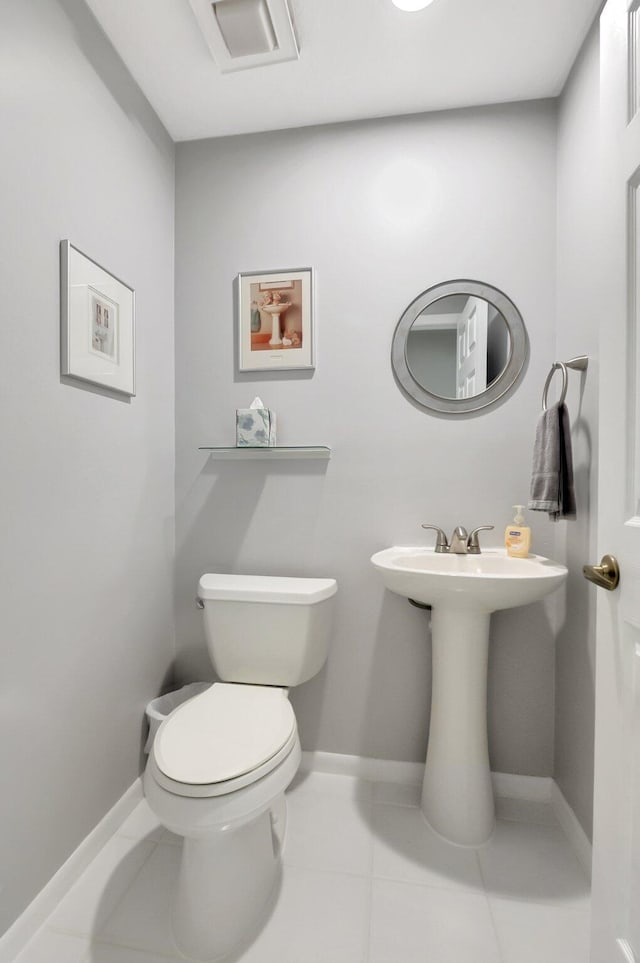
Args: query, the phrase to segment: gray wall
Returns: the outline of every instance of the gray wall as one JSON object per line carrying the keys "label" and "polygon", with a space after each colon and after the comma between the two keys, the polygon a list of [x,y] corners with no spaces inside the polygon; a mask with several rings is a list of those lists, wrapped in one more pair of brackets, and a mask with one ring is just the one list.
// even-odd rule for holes
{"label": "gray wall", "polygon": [[556,642],[556,707],[555,778],[588,835],[592,832],[594,729],[595,623],[596,590],[581,577],[582,564],[597,560],[598,377],[599,275],[597,240],[594,224],[598,224],[597,183],[599,139],[599,36],[597,23],[586,41],[560,102],[558,145],[558,222],[557,355],[560,361],[583,353],[591,356],[587,374],[571,373],[567,402],[571,416],[578,510],[578,520],[558,524],[556,555],[569,566],[565,620]]}
{"label": "gray wall", "polygon": [[[401,760],[423,760],[426,747],[431,682],[427,617],[384,589],[368,560],[374,551],[393,544],[431,543],[420,522],[434,522],[451,531],[455,525],[496,524],[486,543],[500,544],[515,502],[527,502],[533,440],[543,382],[554,353],[556,104],[540,102],[182,144],[177,147],[176,226],[176,476],[177,624],[179,673],[185,680],[211,677],[200,618],[192,603],[200,573],[211,571],[336,576],[339,586],[335,632],[328,665],[319,676],[292,693],[304,748]],[[393,380],[389,358],[392,332],[404,308],[420,292],[438,282],[461,277],[483,280],[505,291],[521,310],[531,336],[531,360],[524,382],[507,402],[478,417],[440,418],[418,409],[402,395]],[[493,617],[489,697],[491,760],[495,770],[549,776],[553,766],[554,604],[548,602]],[[236,374],[234,367],[233,283],[237,272],[303,266],[316,268],[318,360],[315,374]],[[234,408],[246,406],[257,393],[278,415],[281,444],[331,444],[334,455],[328,464],[294,462],[215,462],[197,446],[234,444]],[[531,518],[536,552],[553,555],[554,531],[545,514]]]}
{"label": "gray wall", "polygon": [[[0,39],[0,69],[9,71],[0,88],[0,119],[4,139],[0,153],[0,289],[2,293],[0,412],[2,441],[0,615],[2,642],[0,767],[4,784],[0,848],[0,932],[10,923],[139,774],[143,705],[159,690],[173,658],[172,577],[173,541],[173,145],[80,0],[3,0]],[[137,397],[131,403],[61,383],[59,373],[59,240],[66,237],[137,289]]]}
{"label": "gray wall", "polygon": [[[419,522],[496,524],[488,543],[499,544],[514,501],[526,501],[533,433],[543,380],[553,356],[592,355],[588,379],[572,379],[568,401],[573,418],[579,521],[553,528],[543,516],[531,517],[536,551],[565,557],[571,568],[565,614],[549,603],[493,617],[489,702],[492,766],[498,770],[546,775],[553,771],[555,676],[555,776],[586,830],[590,831],[593,763],[593,594],[577,574],[586,558],[595,558],[596,372],[595,259],[590,230],[595,203],[589,163],[597,135],[597,35],[593,31],[560,104],[558,155],[558,325],[554,331],[556,115],[548,102],[185,144],[178,150],[177,303],[177,506],[179,674],[184,679],[212,677],[193,600],[198,575],[207,570],[336,575],[341,587],[330,663],[320,676],[292,694],[305,748],[399,759],[423,759],[428,728],[429,650],[426,617],[383,590],[367,558],[385,544],[429,541]],[[0,37],[0,62],[12,72],[0,95],[0,119],[6,134],[0,159],[0,273],[4,312],[0,409],[3,431],[1,608],[3,651],[0,716],[5,734],[0,761],[10,793],[4,797],[0,932],[9,924],[132,781],[139,770],[143,706],[169,675],[174,654],[172,604],[173,516],[173,144],[80,0],[6,0]],[[463,276],[485,280],[505,290],[521,309],[531,336],[531,363],[516,395],[481,418],[444,419],[422,413],[399,393],[389,369],[389,347],[395,323],[409,300],[438,281]],[[137,289],[137,397],[131,403],[61,382],[58,375],[58,241],[66,236]],[[317,272],[318,365],[315,374],[239,375],[234,372],[232,281],[237,271],[312,264]],[[257,394],[278,411],[282,444],[328,443],[334,448],[331,463],[217,463],[196,451],[200,444],[234,444],[234,410]]]}

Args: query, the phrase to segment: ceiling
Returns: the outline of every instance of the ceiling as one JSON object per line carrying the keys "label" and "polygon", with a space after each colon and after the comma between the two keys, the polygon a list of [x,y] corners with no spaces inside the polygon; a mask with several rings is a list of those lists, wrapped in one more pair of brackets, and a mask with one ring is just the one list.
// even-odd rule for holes
{"label": "ceiling", "polygon": [[387,0],[289,0],[300,49],[300,60],[223,74],[215,64],[188,0],[85,0],[175,141],[196,139],[444,109],[558,96],[602,0],[436,0],[420,13],[404,13]]}

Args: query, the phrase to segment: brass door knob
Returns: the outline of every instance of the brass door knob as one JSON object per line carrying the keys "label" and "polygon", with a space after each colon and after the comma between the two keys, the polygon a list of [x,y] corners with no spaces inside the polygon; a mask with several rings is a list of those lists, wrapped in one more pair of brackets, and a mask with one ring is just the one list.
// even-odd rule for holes
{"label": "brass door knob", "polygon": [[620,579],[620,570],[616,559],[612,555],[606,554],[602,557],[600,565],[587,565],[583,566],[583,573],[584,577],[598,586],[610,591],[615,590],[619,583]]}

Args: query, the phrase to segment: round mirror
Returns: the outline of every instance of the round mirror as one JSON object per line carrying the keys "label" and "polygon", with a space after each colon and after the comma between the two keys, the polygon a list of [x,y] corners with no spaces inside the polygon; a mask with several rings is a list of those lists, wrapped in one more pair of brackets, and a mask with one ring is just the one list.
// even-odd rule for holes
{"label": "round mirror", "polygon": [[517,382],[527,360],[528,342],[524,323],[515,305],[498,289],[476,281],[460,280],[437,285],[420,294],[405,310],[396,328],[392,346],[392,368],[401,388],[421,406],[440,412],[465,413],[488,407],[506,394]]}

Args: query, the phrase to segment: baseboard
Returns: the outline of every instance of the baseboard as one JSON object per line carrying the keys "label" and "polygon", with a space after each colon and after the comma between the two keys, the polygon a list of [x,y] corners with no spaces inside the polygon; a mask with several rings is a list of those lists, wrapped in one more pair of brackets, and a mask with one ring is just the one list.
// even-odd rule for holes
{"label": "baseboard", "polygon": [[583,829],[574,812],[565,798],[557,783],[553,782],[551,800],[552,807],[557,820],[567,836],[577,857],[589,879],[591,879],[592,857],[592,845]]}
{"label": "baseboard", "polygon": [[[390,782],[413,785],[421,784],[424,776],[424,763],[405,762],[317,751],[303,751],[301,767],[304,771],[314,771],[356,777],[371,781]],[[493,772],[492,779],[495,796],[518,800],[551,803],[551,791],[553,780],[549,778],[525,776]]]}
{"label": "baseboard", "polygon": [[316,751],[303,751],[302,756],[301,769],[308,772],[312,771],[356,777],[370,781],[391,782],[414,785],[422,783],[424,771],[424,764],[420,763],[378,759],[366,757]]}
{"label": "baseboard", "polygon": [[541,803],[551,803],[553,781],[551,777],[538,777],[496,772],[492,772],[492,782],[495,796],[508,799]]}
{"label": "baseboard", "polygon": [[13,963],[20,952],[57,906],[62,899],[100,851],[117,831],[127,817],[143,797],[141,778],[138,778],[75,850],[24,911],[0,939],[0,963]]}

